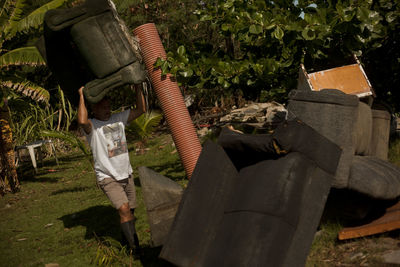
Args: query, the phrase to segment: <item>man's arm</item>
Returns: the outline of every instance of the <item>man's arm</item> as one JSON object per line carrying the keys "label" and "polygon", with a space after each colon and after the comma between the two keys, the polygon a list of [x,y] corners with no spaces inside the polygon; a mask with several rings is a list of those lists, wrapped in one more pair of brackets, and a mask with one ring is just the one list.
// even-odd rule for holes
{"label": "man's arm", "polygon": [[141,86],[142,86],[141,84],[139,85],[135,85],[136,97],[136,107],[133,109],[131,109],[128,119],[127,123],[129,124],[131,121],[135,119],[141,115],[145,112],[146,112],[145,102]]}
{"label": "man's arm", "polygon": [[90,134],[92,130],[92,124],[90,120],[88,118],[88,112],[86,107],[83,93],[83,88],[85,87],[81,87],[79,90],[79,95],[80,97],[78,109],[78,123],[84,130],[86,134]]}

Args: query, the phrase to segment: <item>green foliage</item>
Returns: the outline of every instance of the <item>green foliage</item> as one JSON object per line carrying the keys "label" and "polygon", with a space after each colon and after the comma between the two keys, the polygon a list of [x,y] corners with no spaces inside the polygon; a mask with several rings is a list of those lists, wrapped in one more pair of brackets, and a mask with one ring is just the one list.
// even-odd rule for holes
{"label": "green foliage", "polygon": [[117,241],[113,239],[109,238],[102,240],[96,236],[96,239],[98,244],[96,256],[94,260],[94,263],[99,266],[109,266],[122,265],[125,263],[128,256],[133,257],[129,253],[126,247],[124,247]]}
{"label": "green foliage", "polygon": [[42,26],[44,17],[44,15],[48,10],[60,7],[61,6],[68,1],[64,0],[53,0],[43,5],[36,9],[31,13],[27,16],[18,21],[14,28],[14,31],[21,33],[25,33],[29,32],[29,30],[33,29],[37,29]]}
{"label": "green foliage", "polygon": [[51,107],[47,107],[43,108],[36,104],[30,103],[26,105],[25,110],[19,113],[12,111],[12,120],[13,138],[16,145],[22,145],[30,142],[35,141],[41,138],[40,131],[46,129],[55,129],[55,120],[56,112]]}
{"label": "green foliage", "polygon": [[400,95],[400,91],[396,89],[400,87],[400,16],[400,4],[396,1],[384,1],[380,0],[374,5],[374,9],[385,18],[381,21],[385,31],[385,35],[381,42],[377,44],[365,53],[362,58],[362,61],[365,65],[365,69],[370,80],[379,98],[391,105],[393,110],[399,111]]}
{"label": "green foliage", "polygon": [[145,141],[151,134],[159,124],[163,116],[159,113],[155,111],[150,111],[152,112],[147,112],[143,114],[130,123],[131,124],[126,127],[127,132],[134,135],[140,139],[141,141]]}
{"label": "green foliage", "polygon": [[42,57],[38,51],[36,47],[25,47],[21,48],[15,49],[4,54],[0,56],[0,68],[6,67],[12,65],[16,66],[17,65],[28,65],[33,66],[42,65],[46,64]]}
{"label": "green foliage", "polygon": [[7,88],[20,93],[31,98],[32,99],[36,101],[40,101],[47,102],[49,99],[49,94],[47,90],[29,81],[16,81],[4,80],[0,80],[0,84],[3,88]]}
{"label": "green foliage", "polygon": [[[344,60],[354,54],[362,58],[362,62],[367,62],[366,56],[380,48],[385,43],[396,40],[399,26],[399,5],[388,0],[372,1],[304,1],[270,1],[252,0],[246,1],[234,0],[202,1],[196,12],[199,29],[209,29],[209,35],[200,35],[204,38],[196,42],[186,42],[186,38],[177,39],[177,50],[169,50],[168,59],[156,61],[155,66],[161,68],[164,73],[172,73],[182,85],[190,86],[195,94],[199,96],[206,94],[212,99],[218,99],[220,95],[243,95],[250,100],[259,100],[261,95],[265,100],[283,100],[288,91],[296,87],[299,64],[304,63],[309,71],[330,67],[330,65],[348,63]],[[371,70],[378,69],[375,61],[369,62]],[[398,67],[398,56],[389,60]],[[380,87],[376,90],[389,91],[387,87]]]}
{"label": "green foliage", "polygon": [[68,144],[73,148],[77,148],[83,153],[85,157],[93,167],[93,161],[91,152],[88,149],[83,141],[75,134],[71,132],[65,131],[59,131],[43,130],[40,132],[41,136],[46,137],[56,138]]}
{"label": "green foliage", "polygon": [[198,6],[198,1],[186,0],[178,0],[174,1],[164,0],[153,1],[145,0],[115,0],[114,2],[121,17],[126,23],[129,28],[133,29],[143,24],[152,22],[156,24],[157,27],[166,50],[176,49],[179,45],[178,39],[179,40],[185,39],[186,44],[190,46],[203,37],[198,30],[197,19],[193,12]]}
{"label": "green foliage", "polygon": [[59,89],[59,102],[55,105],[41,105],[38,103],[32,102],[28,102],[20,98],[13,99],[10,104],[12,119],[11,124],[13,132],[13,137],[15,145],[22,145],[42,138],[42,131],[48,131],[58,133],[58,132],[63,133],[63,131],[68,131],[72,122],[75,118],[77,112],[72,107],[68,100],[65,100],[61,89]]}
{"label": "green foliage", "polygon": [[14,34],[15,34],[15,30],[14,32],[13,27],[21,18],[21,14],[23,13],[23,9],[25,5],[25,1],[21,0],[18,1],[14,0],[5,0],[3,3],[2,7],[0,10],[0,42],[11,39],[13,33]]}
{"label": "green foliage", "polygon": [[9,66],[33,66],[44,65],[44,61],[36,48],[31,46],[27,47],[20,47],[13,49],[16,43],[20,42],[21,35],[25,34],[29,37],[34,37],[34,35],[30,36],[33,30],[37,29],[42,25],[45,12],[50,9],[58,7],[64,4],[67,0],[53,0],[41,6],[26,16],[24,14],[24,9],[27,8],[24,0],[6,0],[1,3],[0,20],[0,97],[8,97],[11,90],[15,90],[33,98],[33,99],[47,102],[49,99],[49,94],[42,86],[35,84],[26,78],[33,69],[13,68]]}
{"label": "green foliage", "polygon": [[0,14],[0,28],[3,30],[0,34],[0,40],[6,41],[10,40],[20,33],[28,33],[34,29],[38,28],[42,25],[45,12],[50,9],[53,9],[61,6],[68,1],[64,0],[54,0],[47,3],[43,5],[36,9],[28,15],[24,17],[24,9],[27,8],[26,0],[5,0],[3,3],[2,10]]}

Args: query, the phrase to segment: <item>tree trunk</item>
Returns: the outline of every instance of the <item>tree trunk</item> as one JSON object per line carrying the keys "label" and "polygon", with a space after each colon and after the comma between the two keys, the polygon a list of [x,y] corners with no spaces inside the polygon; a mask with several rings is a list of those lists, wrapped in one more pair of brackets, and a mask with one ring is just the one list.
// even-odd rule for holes
{"label": "tree trunk", "polygon": [[0,194],[3,195],[7,192],[15,192],[19,190],[19,183],[15,165],[14,149],[13,144],[12,135],[12,131],[10,125],[10,116],[8,108],[6,102],[0,109],[0,154],[1,158],[0,165]]}

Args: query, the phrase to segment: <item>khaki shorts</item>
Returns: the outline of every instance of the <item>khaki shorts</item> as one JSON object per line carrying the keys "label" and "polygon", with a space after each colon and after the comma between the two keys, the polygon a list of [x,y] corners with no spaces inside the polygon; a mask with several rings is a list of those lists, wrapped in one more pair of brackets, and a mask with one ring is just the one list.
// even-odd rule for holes
{"label": "khaki shorts", "polygon": [[115,208],[118,209],[125,203],[129,203],[130,209],[136,208],[136,195],[134,183],[132,175],[131,177],[121,180],[116,180],[112,178],[105,178],[97,183],[100,187],[107,196]]}

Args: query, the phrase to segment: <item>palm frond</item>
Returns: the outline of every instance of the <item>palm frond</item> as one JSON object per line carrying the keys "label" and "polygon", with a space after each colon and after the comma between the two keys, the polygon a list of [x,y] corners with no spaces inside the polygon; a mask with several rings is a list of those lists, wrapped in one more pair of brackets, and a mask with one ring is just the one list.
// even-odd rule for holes
{"label": "palm frond", "polygon": [[14,36],[15,32],[13,29],[16,24],[21,18],[25,4],[25,0],[5,0],[3,7],[0,14],[0,31],[1,29],[0,35],[1,39],[5,40],[9,40],[10,39]]}
{"label": "palm frond", "polygon": [[162,118],[162,114],[159,113],[155,111],[150,111],[152,112],[146,113],[144,114],[134,120],[131,124],[127,126],[126,130],[130,133],[131,133],[137,136],[142,140],[148,137],[153,132],[155,128],[160,122]]}
{"label": "palm frond", "polygon": [[18,48],[10,51],[1,56],[0,57],[0,68],[12,65],[28,65],[33,66],[42,65],[46,64],[36,47],[21,47],[23,48]]}
{"label": "palm frond", "polygon": [[26,32],[30,29],[33,28],[37,28],[41,26],[43,22],[45,13],[49,10],[52,9],[57,8],[63,5],[68,0],[55,0],[43,5],[35,10],[26,17],[18,21],[15,26],[13,30],[17,32]]}
{"label": "palm frond", "polygon": [[10,17],[15,7],[16,0],[4,0],[0,8],[0,29],[3,30],[6,24],[10,21]]}
{"label": "palm frond", "polygon": [[24,95],[29,97],[36,101],[41,101],[48,102],[50,97],[49,92],[45,89],[28,81],[15,82],[13,81],[1,81],[0,79],[0,85],[23,94]]}
{"label": "palm frond", "polygon": [[11,14],[10,15],[9,20],[12,21],[17,21],[21,19],[21,15],[23,14],[23,9],[25,6],[25,0],[15,0],[14,3],[14,7]]}

